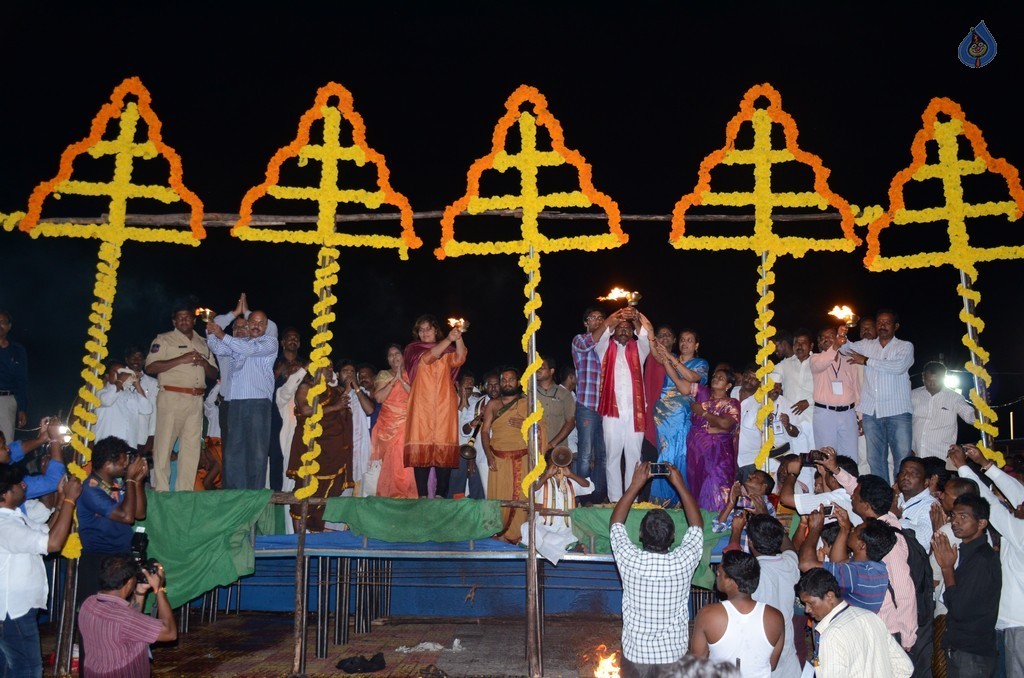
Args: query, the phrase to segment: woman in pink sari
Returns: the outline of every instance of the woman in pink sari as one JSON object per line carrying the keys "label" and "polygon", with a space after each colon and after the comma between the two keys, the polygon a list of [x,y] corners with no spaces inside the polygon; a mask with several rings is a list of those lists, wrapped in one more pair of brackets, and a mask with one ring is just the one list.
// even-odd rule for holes
{"label": "woman in pink sari", "polygon": [[407,408],[411,384],[403,365],[403,353],[400,344],[390,344],[386,358],[390,369],[381,371],[375,379],[375,398],[382,406],[371,435],[371,467],[378,462],[381,466],[377,487],[377,496],[405,498],[414,498],[418,497],[413,468],[404,466],[404,454]]}

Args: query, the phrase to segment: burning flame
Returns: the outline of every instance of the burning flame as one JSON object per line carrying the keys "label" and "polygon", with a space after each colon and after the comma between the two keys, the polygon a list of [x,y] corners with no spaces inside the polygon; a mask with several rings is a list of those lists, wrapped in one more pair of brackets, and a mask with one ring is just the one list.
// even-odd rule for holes
{"label": "burning flame", "polygon": [[195,310],[195,314],[196,316],[200,316],[204,314],[212,314],[213,310],[212,309],[204,308],[200,307]]}
{"label": "burning flame", "polygon": [[616,287],[615,286],[607,296],[596,298],[600,301],[612,301],[622,299],[630,299],[633,293],[622,288]]}
{"label": "burning flame", "polygon": [[[598,655],[599,661],[594,673],[595,678],[619,678],[620,674],[620,669],[618,659],[618,651],[608,652],[608,647],[602,644],[594,648],[594,652]],[[588,659],[585,654],[584,659]]]}
{"label": "burning flame", "polygon": [[840,308],[837,304],[828,314],[844,322],[849,320],[854,317],[855,313],[850,307],[845,305]]}

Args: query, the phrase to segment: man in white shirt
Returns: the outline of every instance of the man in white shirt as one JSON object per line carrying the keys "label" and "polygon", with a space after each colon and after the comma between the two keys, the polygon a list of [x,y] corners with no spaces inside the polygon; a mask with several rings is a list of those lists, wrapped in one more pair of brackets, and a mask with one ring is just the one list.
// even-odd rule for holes
{"label": "man in white shirt", "polygon": [[900,326],[898,314],[890,310],[877,311],[875,327],[878,338],[847,343],[846,336],[838,336],[835,343],[852,364],[865,365],[865,377],[857,410],[862,416],[862,425],[867,444],[868,462],[872,473],[889,481],[891,477],[888,464],[890,449],[894,468],[912,452],[912,422],[909,371],[914,362],[914,345],[895,337]]}
{"label": "man in white shirt", "polygon": [[[846,510],[853,526],[857,526],[863,522],[862,518],[854,512],[851,495],[837,479],[835,474],[828,470],[822,461],[815,463],[817,472],[815,479],[816,487],[814,493],[795,493],[796,479],[804,468],[799,458],[793,458],[779,468],[780,487],[779,492],[780,504],[795,511],[801,515],[807,515],[816,510],[821,506],[838,505]],[[857,465],[853,459],[843,456],[834,456],[834,463],[853,477],[857,478]],[[820,477],[820,489],[816,486]],[[826,522],[835,521],[833,517]],[[834,450],[825,449],[834,454]]]}
{"label": "man in white shirt", "polygon": [[66,481],[58,497],[60,509],[51,527],[30,521],[19,508],[24,503],[26,490],[21,469],[8,464],[0,464],[0,675],[42,676],[42,667],[37,615],[39,610],[47,607],[48,583],[43,556],[61,549],[69,533],[76,502],[82,491],[81,481],[73,477]]}
{"label": "man in white shirt", "polygon": [[814,390],[814,380],[810,358],[814,343],[813,334],[807,329],[798,329],[793,336],[793,355],[783,360],[777,365],[776,370],[782,377],[783,392],[789,401],[793,403],[790,409],[790,417],[795,419],[794,423],[803,430],[812,449],[815,445],[813,434],[813,418],[815,409]]}
{"label": "man in white shirt", "polygon": [[[964,445],[962,449],[955,447],[950,450],[949,459],[955,465],[959,476],[977,482],[980,494],[991,504],[989,522],[1002,536],[999,554],[1002,573],[1002,582],[996,626],[997,643],[1000,647],[1001,660],[1005,662],[1006,675],[1011,678],[1021,678],[1024,674],[1024,575],[1024,515],[1024,485],[998,467],[992,460],[985,457],[978,448],[972,445]],[[965,455],[980,466],[983,472],[1002,493],[1008,503],[1014,510],[1007,509],[990,488],[984,484],[966,463]]]}
{"label": "man in white shirt", "polygon": [[[612,314],[605,322],[609,330],[603,333],[596,346],[596,354],[601,363],[601,386],[598,412],[602,417],[605,451],[605,466],[608,500],[615,501],[621,498],[624,485],[629,485],[635,466],[640,460],[645,427],[644,412],[643,364],[650,352],[649,338],[653,329],[647,319],[633,308],[629,307]],[[625,482],[620,466],[625,457]],[[634,339],[634,329],[639,337]]]}
{"label": "man in white shirt", "polygon": [[356,366],[351,360],[340,360],[337,366],[338,373],[341,386],[347,390],[352,420],[353,454],[352,473],[353,482],[360,485],[369,463],[371,435],[370,426],[370,417],[373,413],[375,408],[375,402],[368,392],[359,386],[356,380]]}
{"label": "man in white shirt", "polygon": [[913,665],[909,657],[896,642],[878,615],[861,608],[849,606],[841,597],[839,584],[833,575],[821,568],[815,568],[803,573],[797,585],[797,592],[808,616],[817,622],[814,628],[815,652],[812,661],[816,678],[909,678],[913,672]]}
{"label": "man in white shirt", "polygon": [[932,361],[923,366],[923,386],[914,389],[911,393],[913,424],[913,449],[918,457],[946,458],[950,445],[955,444],[957,439],[957,416],[969,424],[973,424],[975,420],[975,412],[973,406],[964,399],[962,395],[944,386],[946,367],[941,363]]}
{"label": "man in white shirt", "polygon": [[96,409],[97,419],[94,430],[97,441],[106,437],[116,437],[126,441],[130,447],[137,448],[140,437],[146,437],[141,430],[141,415],[150,415],[153,410],[150,401],[135,389],[136,379],[134,371],[118,361],[108,363],[105,376],[106,384],[96,393],[101,403]]}
{"label": "man in white shirt", "polygon": [[750,553],[756,557],[760,565],[760,579],[756,590],[753,594],[753,599],[771,606],[782,613],[785,624],[785,639],[783,649],[776,668],[772,672],[772,678],[799,678],[801,671],[794,641],[794,630],[792,621],[794,610],[795,587],[800,577],[799,558],[784,528],[775,517],[764,514],[755,514],[746,519],[746,528]]}
{"label": "man in white shirt", "polygon": [[149,401],[152,411],[148,414],[140,414],[138,431],[139,437],[138,443],[129,441],[130,444],[151,454],[156,425],[156,408],[159,391],[158,380],[144,372],[145,353],[140,347],[132,346],[127,349],[125,355],[125,363],[135,374],[136,379],[135,388],[140,393]]}
{"label": "man in white shirt", "polygon": [[937,502],[929,490],[924,464],[919,457],[908,457],[900,464],[896,486],[899,493],[896,498],[896,505],[893,511],[903,528],[914,530],[918,541],[927,552],[930,548],[931,538],[933,532],[930,515],[931,505]]}

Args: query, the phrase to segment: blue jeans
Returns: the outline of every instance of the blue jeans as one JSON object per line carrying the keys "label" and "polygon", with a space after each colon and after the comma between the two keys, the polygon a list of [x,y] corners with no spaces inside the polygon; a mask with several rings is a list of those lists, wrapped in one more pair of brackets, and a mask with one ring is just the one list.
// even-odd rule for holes
{"label": "blue jeans", "polygon": [[0,678],[39,678],[42,674],[42,665],[37,610],[32,610],[27,614],[13,620],[8,615],[0,624]]}
{"label": "blue jeans", "polygon": [[576,427],[578,435],[578,448],[576,457],[574,461],[574,473],[584,478],[589,477],[594,486],[594,491],[587,497],[588,503],[602,503],[606,497],[607,487],[605,468],[605,451],[602,418],[597,412],[577,402],[576,407]]}
{"label": "blue jeans", "polygon": [[271,420],[271,401],[266,399],[231,400],[229,412],[229,426],[231,433],[223,453],[223,488],[228,489],[263,489],[266,485],[266,479],[269,451]]}
{"label": "blue jeans", "polygon": [[887,417],[877,417],[863,414],[862,425],[867,447],[867,458],[871,473],[881,477],[891,484],[894,480],[889,476],[888,461],[890,449],[892,453],[894,474],[897,471],[902,460],[912,455],[912,416],[910,412]]}

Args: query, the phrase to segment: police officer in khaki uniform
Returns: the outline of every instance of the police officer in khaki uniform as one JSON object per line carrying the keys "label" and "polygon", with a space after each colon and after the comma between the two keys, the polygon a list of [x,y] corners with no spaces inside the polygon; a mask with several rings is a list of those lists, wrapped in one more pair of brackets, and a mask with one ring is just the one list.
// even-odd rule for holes
{"label": "police officer in khaki uniform", "polygon": [[157,400],[157,417],[154,441],[154,490],[169,491],[170,455],[175,440],[179,440],[176,491],[193,491],[200,455],[203,419],[203,399],[207,380],[217,379],[218,371],[216,361],[203,338],[194,332],[195,317],[191,309],[183,307],[175,310],[172,315],[174,330],[159,335],[154,339],[145,363],[145,371],[157,378],[160,389]]}

